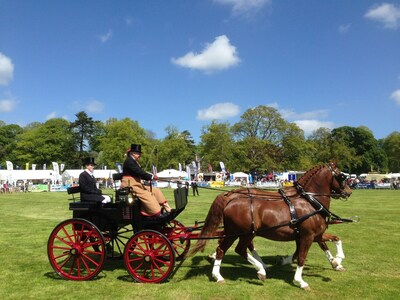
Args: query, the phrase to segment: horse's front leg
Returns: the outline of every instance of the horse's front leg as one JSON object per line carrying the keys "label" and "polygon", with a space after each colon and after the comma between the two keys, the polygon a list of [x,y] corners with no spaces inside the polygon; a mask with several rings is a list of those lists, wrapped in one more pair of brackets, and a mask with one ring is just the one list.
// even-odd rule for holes
{"label": "horse's front leg", "polygon": [[[331,265],[334,270],[339,271],[345,271],[345,269],[342,265],[342,261],[345,257],[342,246],[342,243],[339,237],[330,234],[324,233],[322,237],[322,241],[319,241],[318,243],[320,247],[325,253],[327,258]],[[335,258],[332,254],[326,244],[326,241],[330,241],[335,243],[337,251]]]}

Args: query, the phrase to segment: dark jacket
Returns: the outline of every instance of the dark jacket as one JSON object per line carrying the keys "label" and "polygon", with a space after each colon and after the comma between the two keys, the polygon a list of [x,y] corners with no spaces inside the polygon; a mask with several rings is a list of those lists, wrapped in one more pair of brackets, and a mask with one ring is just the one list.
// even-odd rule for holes
{"label": "dark jacket", "polygon": [[79,179],[79,184],[81,192],[81,201],[89,201],[100,202],[105,199],[104,198],[101,194],[103,194],[101,190],[97,188],[96,181],[96,179],[87,172],[85,171],[84,171],[80,174]]}
{"label": "dark jacket", "polygon": [[148,181],[149,181],[153,178],[152,174],[150,174],[144,171],[136,160],[135,160],[130,156],[128,156],[124,162],[123,167],[123,176],[129,176],[134,177]]}

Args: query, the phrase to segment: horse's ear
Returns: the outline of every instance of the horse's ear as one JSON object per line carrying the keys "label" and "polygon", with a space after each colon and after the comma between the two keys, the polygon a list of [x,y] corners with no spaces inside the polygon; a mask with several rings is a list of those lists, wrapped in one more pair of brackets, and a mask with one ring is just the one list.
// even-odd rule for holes
{"label": "horse's ear", "polygon": [[329,163],[329,165],[332,166],[330,167],[334,169],[337,168],[337,162],[333,160],[332,159]]}

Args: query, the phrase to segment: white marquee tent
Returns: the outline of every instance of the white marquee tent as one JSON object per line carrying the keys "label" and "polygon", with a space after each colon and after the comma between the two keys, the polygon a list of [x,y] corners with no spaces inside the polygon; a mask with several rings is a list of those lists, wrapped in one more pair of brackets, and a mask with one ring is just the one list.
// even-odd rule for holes
{"label": "white marquee tent", "polygon": [[[74,181],[78,181],[79,177],[79,175],[85,170],[81,169],[68,169],[64,171],[62,175],[62,179],[63,183],[68,183],[70,184]],[[106,180],[113,177],[111,175],[118,172],[115,170],[101,170],[95,169],[93,173],[96,179],[104,179]]]}
{"label": "white marquee tent", "polygon": [[31,181],[35,180],[40,181],[45,181],[49,180],[54,181],[60,180],[61,175],[57,174],[54,170],[0,170],[0,181],[4,181],[15,182],[19,180],[26,181]]}
{"label": "white marquee tent", "polygon": [[173,169],[167,169],[157,173],[157,176],[160,178],[177,179],[181,178],[182,179],[187,177],[188,176],[187,172]]}
{"label": "white marquee tent", "polygon": [[236,172],[232,174],[233,180],[241,180],[245,179],[247,183],[248,181],[249,183],[249,175],[245,173],[241,172]]}

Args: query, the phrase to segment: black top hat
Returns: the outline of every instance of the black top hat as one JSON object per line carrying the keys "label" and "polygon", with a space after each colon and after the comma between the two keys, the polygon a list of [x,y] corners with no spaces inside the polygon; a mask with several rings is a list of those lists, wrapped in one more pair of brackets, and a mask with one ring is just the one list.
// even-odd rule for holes
{"label": "black top hat", "polygon": [[131,144],[131,147],[129,151],[128,152],[142,153],[141,149],[141,145],[139,144]]}
{"label": "black top hat", "polygon": [[96,165],[96,164],[93,157],[87,157],[83,159],[82,162],[83,166],[90,165]]}

